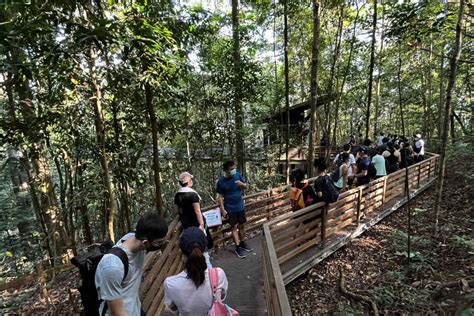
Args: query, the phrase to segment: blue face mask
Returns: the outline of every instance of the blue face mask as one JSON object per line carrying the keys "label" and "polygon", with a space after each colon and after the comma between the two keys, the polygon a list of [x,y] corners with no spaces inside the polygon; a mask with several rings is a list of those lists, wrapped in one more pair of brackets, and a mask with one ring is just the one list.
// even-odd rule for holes
{"label": "blue face mask", "polygon": [[237,170],[236,169],[232,169],[230,172],[231,175],[236,175],[237,174]]}

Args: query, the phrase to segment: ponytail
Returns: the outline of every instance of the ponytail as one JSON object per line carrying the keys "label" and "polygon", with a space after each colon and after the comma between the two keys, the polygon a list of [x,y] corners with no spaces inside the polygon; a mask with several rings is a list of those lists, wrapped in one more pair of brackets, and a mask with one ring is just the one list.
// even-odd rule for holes
{"label": "ponytail", "polygon": [[186,263],[185,268],[187,272],[187,277],[193,281],[197,288],[202,285],[205,279],[205,275],[204,273],[207,267],[204,256],[201,250],[197,247],[193,247],[192,251],[189,253],[187,262]]}

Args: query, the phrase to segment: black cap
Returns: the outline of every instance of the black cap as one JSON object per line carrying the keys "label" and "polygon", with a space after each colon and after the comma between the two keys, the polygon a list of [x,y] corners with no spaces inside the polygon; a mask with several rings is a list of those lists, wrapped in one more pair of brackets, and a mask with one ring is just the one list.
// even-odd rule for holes
{"label": "black cap", "polygon": [[200,249],[203,253],[207,246],[208,242],[206,237],[202,230],[197,227],[190,227],[186,228],[181,236],[179,245],[183,253],[187,255],[196,247]]}

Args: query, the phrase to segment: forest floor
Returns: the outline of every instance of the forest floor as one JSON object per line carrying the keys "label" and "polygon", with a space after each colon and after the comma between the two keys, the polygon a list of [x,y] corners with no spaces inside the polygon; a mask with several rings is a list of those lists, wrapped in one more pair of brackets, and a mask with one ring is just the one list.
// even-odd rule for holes
{"label": "forest floor", "polygon": [[[451,315],[472,305],[474,300],[474,267],[473,200],[474,168],[471,157],[466,157],[448,161],[444,198],[442,203],[438,237],[433,237],[435,185],[411,202],[412,222],[411,238],[412,244],[412,257],[409,273],[407,267],[407,211],[402,208],[388,217],[361,236],[316,266],[307,273],[286,287],[294,315],[320,315],[324,314],[355,315],[364,315],[371,311],[370,305],[359,299],[351,299],[340,291],[340,271],[344,274],[346,287],[348,291],[364,296],[375,304],[381,314],[428,314]],[[20,288],[0,291],[0,315],[20,314],[25,315],[66,315],[77,314],[80,309],[80,300],[77,288],[81,282],[76,268],[60,273],[47,284],[49,300],[43,297],[41,287],[37,284],[26,285]],[[472,311],[464,315],[474,315]]]}
{"label": "forest floor", "polygon": [[[474,224],[474,187],[474,166],[471,155],[448,161],[439,225],[440,232],[437,237],[433,237],[435,185],[411,202],[411,262],[408,270],[407,259],[407,210],[402,208],[383,220],[361,236],[313,268],[306,274],[287,286],[287,292],[294,315],[320,315],[324,314],[359,315],[374,314],[370,302],[375,303],[380,314],[403,315],[413,314],[460,315],[474,315],[474,242],[473,228]],[[341,292],[341,271],[344,276],[344,286],[349,292],[365,296],[365,299],[349,297]]]}

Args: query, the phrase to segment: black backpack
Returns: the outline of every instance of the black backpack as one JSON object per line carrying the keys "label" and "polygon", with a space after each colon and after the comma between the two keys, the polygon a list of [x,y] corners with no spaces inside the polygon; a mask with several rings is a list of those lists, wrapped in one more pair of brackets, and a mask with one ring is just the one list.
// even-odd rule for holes
{"label": "black backpack", "polygon": [[[122,262],[124,266],[124,272],[123,281],[126,277],[129,269],[129,264],[128,257],[124,250],[118,247],[113,247],[113,242],[109,240],[102,243],[98,250],[86,253],[80,256],[77,256],[71,259],[72,264],[79,268],[82,284],[78,289],[81,295],[82,302],[86,316],[99,316],[99,308],[102,300],[99,300],[95,282],[95,274],[100,261],[105,254],[112,254],[118,257]],[[107,303],[102,312],[104,316],[107,309]]]}
{"label": "black backpack", "polygon": [[374,179],[377,175],[377,171],[375,166],[373,162],[370,162],[368,169],[368,175],[370,179]]}
{"label": "black backpack", "polygon": [[324,185],[323,196],[324,200],[327,204],[336,202],[338,198],[339,194],[339,191],[332,180],[329,176],[325,176],[324,179]]}

